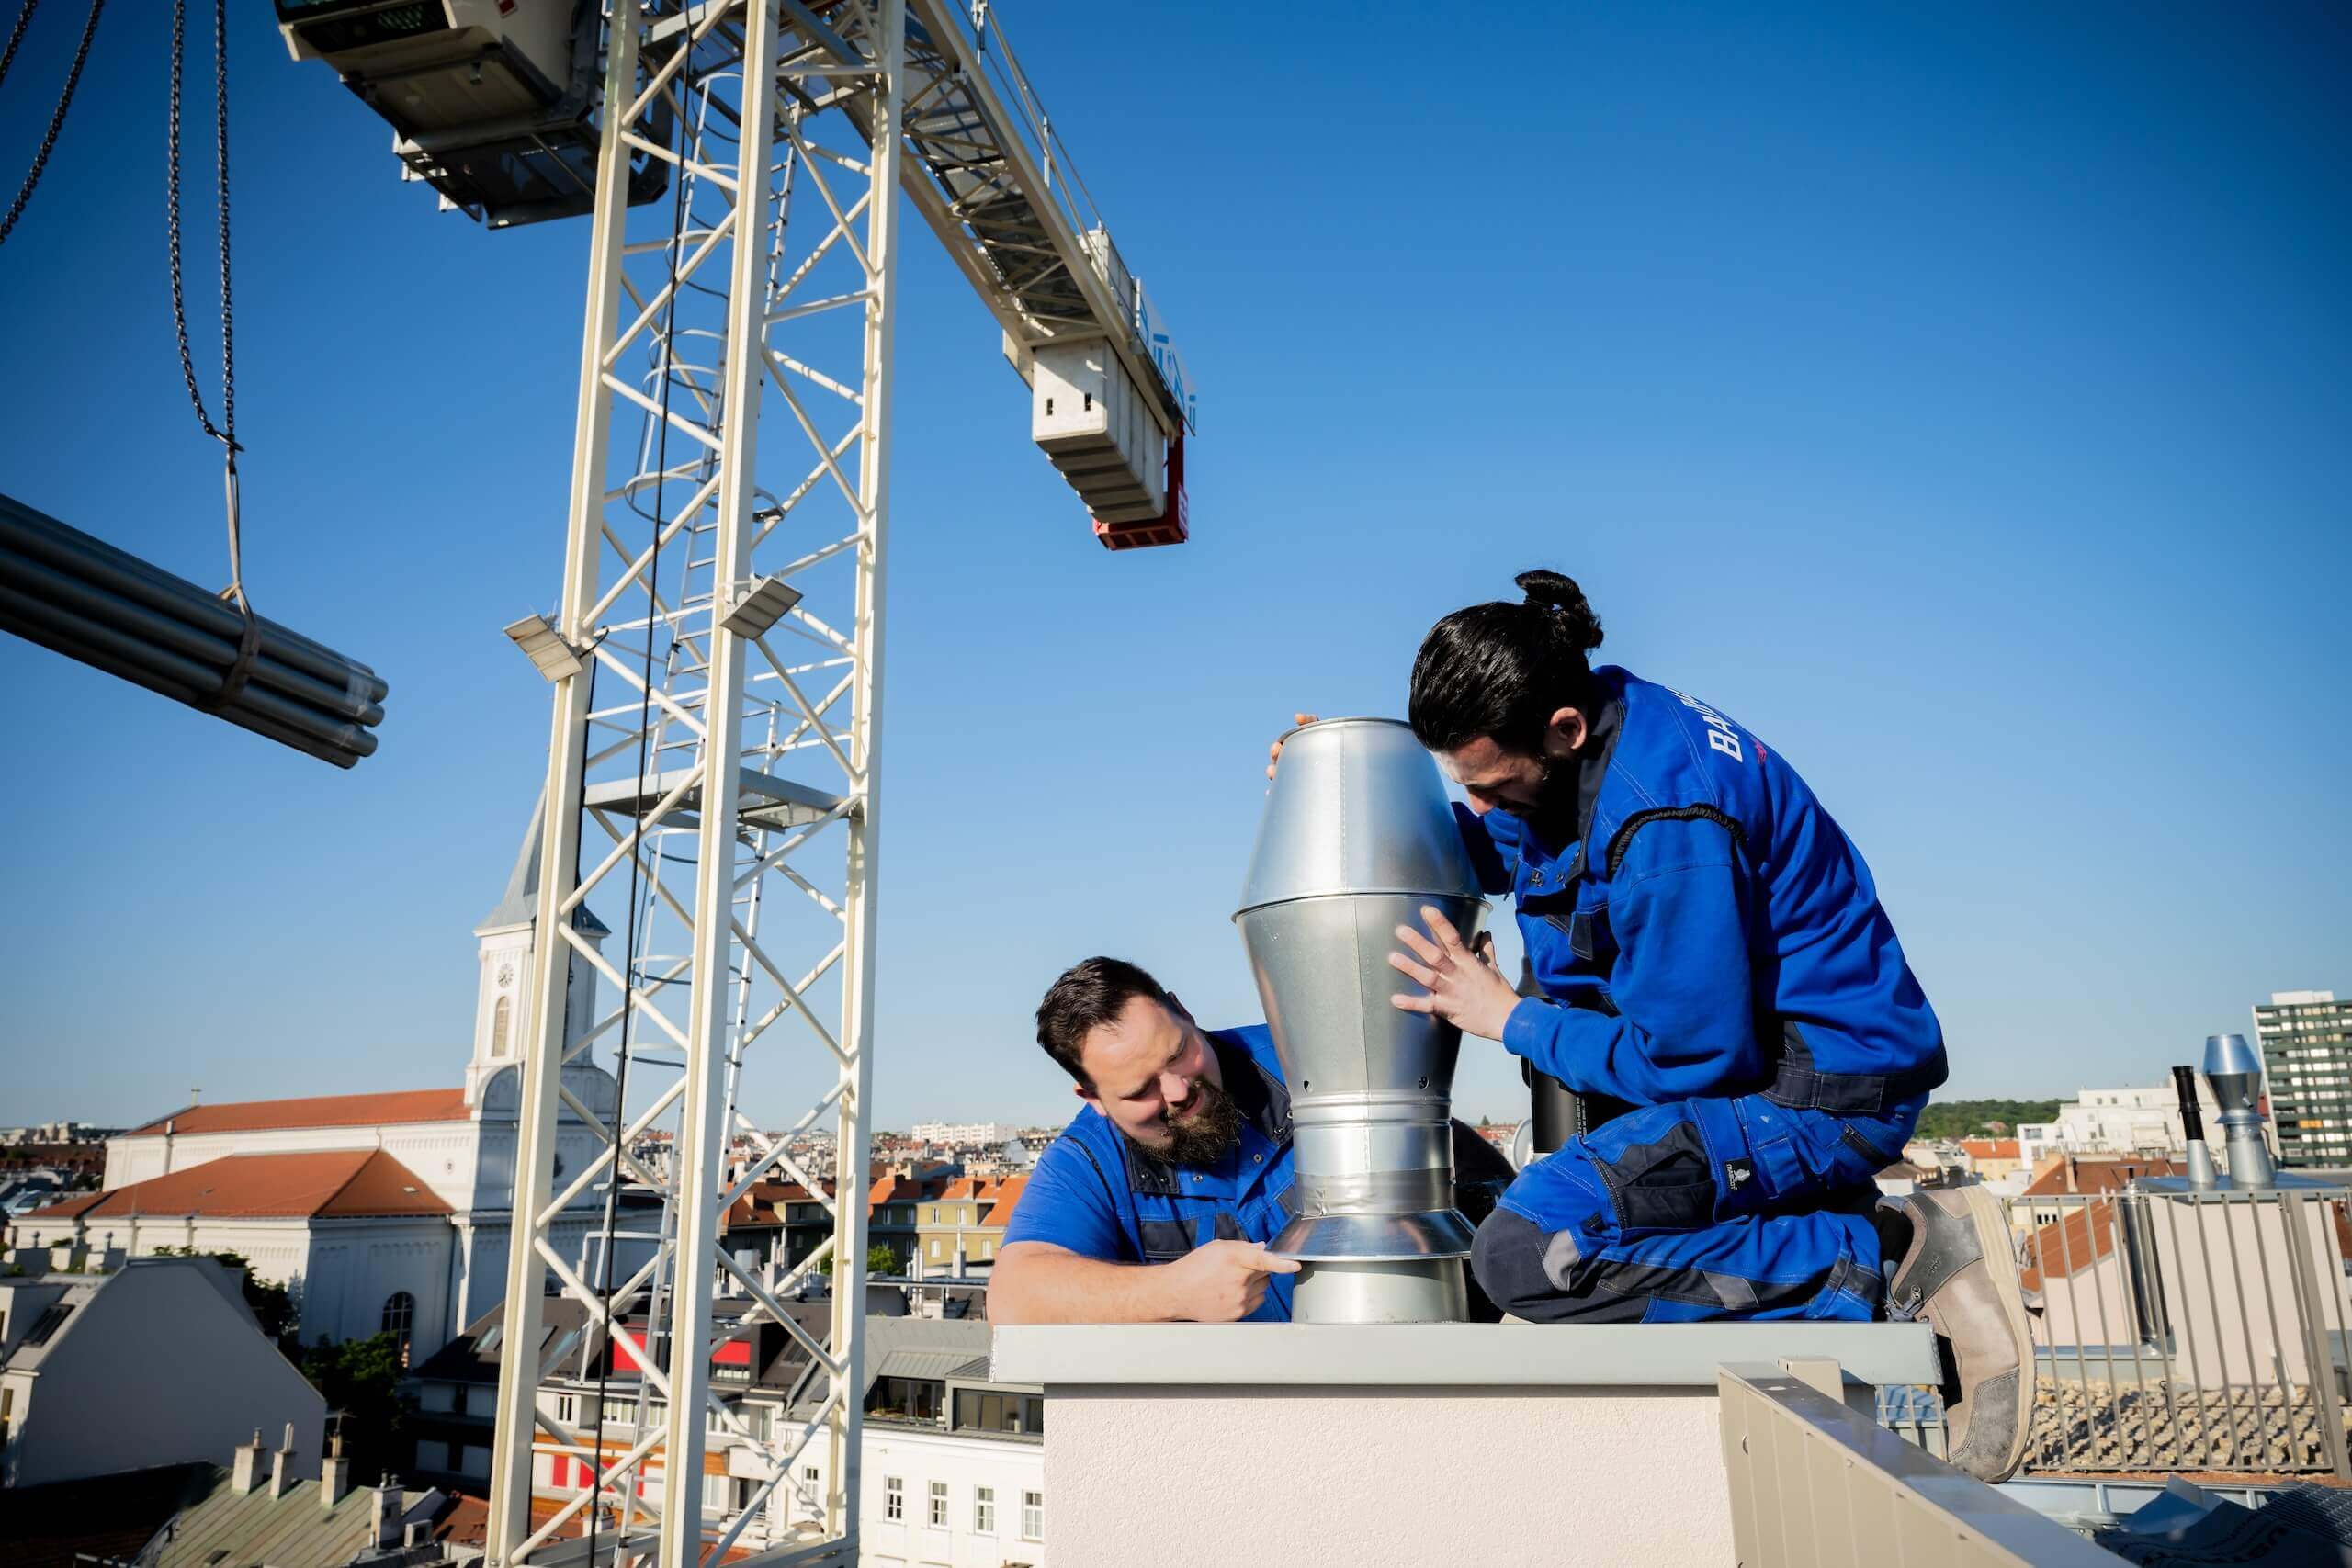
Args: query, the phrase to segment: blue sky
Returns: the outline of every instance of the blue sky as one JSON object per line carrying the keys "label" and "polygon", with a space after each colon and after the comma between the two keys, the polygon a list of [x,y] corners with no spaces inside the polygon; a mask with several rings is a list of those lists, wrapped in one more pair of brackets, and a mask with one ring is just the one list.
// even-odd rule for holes
{"label": "blue sky", "polygon": [[[1399,713],[1412,649],[1431,620],[1540,563],[1577,575],[1609,626],[1606,655],[1736,716],[1799,766],[1861,847],[1951,1041],[1954,1094],[2039,1094],[2157,1077],[2273,989],[2352,986],[2344,590],[2352,563],[2352,129],[2344,15],[2312,6],[1823,7],[1767,18],[1739,7],[1120,7],[1017,0],[1006,20],[1127,258],[1177,326],[1202,398],[1187,547],[1109,557],[1026,434],[1025,392],[999,358],[994,327],[911,219],[899,343],[876,1115],[1061,1116],[1068,1085],[1030,1043],[1029,1010],[1063,964],[1100,950],[1146,962],[1214,1023],[1255,1016],[1230,916],[1261,800],[1257,760],[1290,711]],[[556,593],[586,234],[577,223],[490,234],[394,179],[386,128],[241,6],[232,46],[240,367],[250,583],[264,610],[374,663],[392,684],[381,752],[346,775],[17,641],[0,637],[8,960],[0,1118],[134,1119],[185,1101],[454,1083],[471,1027],[474,923],[496,897],[542,770],[548,692],[497,629]],[[216,457],[187,409],[171,338],[161,220],[164,29],[110,14],[47,181],[0,256],[0,340],[10,381],[0,490],[200,581],[223,579]],[[47,7],[0,97],[0,177],[12,190],[72,45],[73,7]],[[1500,1047],[1471,1048],[1456,1109],[1506,1118],[1523,1102]],[[195,318],[209,319],[209,251],[196,248]]]}

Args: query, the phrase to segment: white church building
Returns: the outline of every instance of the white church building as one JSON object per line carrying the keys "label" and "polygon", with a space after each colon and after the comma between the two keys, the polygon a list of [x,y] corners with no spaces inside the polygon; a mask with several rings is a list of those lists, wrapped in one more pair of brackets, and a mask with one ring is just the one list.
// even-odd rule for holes
{"label": "white church building", "polygon": [[[478,928],[480,976],[472,1051],[461,1085],[447,1088],[189,1106],[108,1140],[103,1188],[20,1217],[9,1228],[17,1248],[70,1245],[145,1257],[167,1247],[244,1254],[258,1277],[288,1286],[303,1345],[394,1331],[406,1337],[412,1359],[425,1358],[504,1298],[520,1087],[516,1046],[530,1012],[539,827],[537,812],[503,898]],[[562,1075],[571,1095],[609,1125],[617,1110],[615,1080],[582,1056]],[[556,1148],[558,1190],[606,1145],[567,1109]],[[565,1034],[575,1048],[594,1021],[595,969],[575,957],[570,965]],[[605,1199],[601,1180],[572,1200],[578,1221],[558,1229],[560,1247],[573,1268]],[[573,919],[596,947],[609,931],[583,905]]]}

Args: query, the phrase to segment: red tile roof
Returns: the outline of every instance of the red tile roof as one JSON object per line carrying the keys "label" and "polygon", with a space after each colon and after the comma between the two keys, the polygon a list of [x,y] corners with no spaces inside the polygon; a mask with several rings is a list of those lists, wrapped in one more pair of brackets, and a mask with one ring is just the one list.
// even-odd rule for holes
{"label": "red tile roof", "polygon": [[1004,1179],[992,1194],[995,1201],[982,1221],[983,1226],[1001,1227],[1007,1224],[1030,1179],[1025,1174]]}
{"label": "red tile roof", "polygon": [[2070,1208],[2059,1221],[2038,1227],[2025,1242],[2020,1281],[2027,1292],[2041,1292],[2047,1275],[2064,1279],[2077,1275],[2114,1252],[2117,1234],[2113,1201],[2104,1200]]}
{"label": "red tile roof", "polygon": [[59,1219],[69,1218],[85,1212],[109,1195],[103,1191],[90,1191],[75,1194],[57,1203],[35,1212],[40,1217]]}
{"label": "red tile roof", "polygon": [[2101,1193],[2120,1190],[2139,1178],[2185,1175],[2186,1168],[2168,1157],[2109,1157],[2053,1156],[2038,1171],[2022,1194],[2028,1198],[2072,1193]]}
{"label": "red tile roof", "polygon": [[2001,1139],[1987,1138],[1976,1139],[1964,1138],[1958,1141],[1960,1147],[1972,1157],[1980,1159],[2019,1158],[2019,1143],[2016,1138]]}
{"label": "red tile roof", "polygon": [[465,1120],[469,1116],[462,1088],[450,1088],[192,1106],[133,1130],[124,1136],[162,1135],[167,1126],[176,1134],[401,1123]]}
{"label": "red tile roof", "polygon": [[452,1212],[411,1169],[379,1149],[323,1153],[232,1156],[98,1194],[85,1194],[23,1217],[28,1220],[129,1217],[141,1214],[226,1217],[330,1217],[447,1214]]}

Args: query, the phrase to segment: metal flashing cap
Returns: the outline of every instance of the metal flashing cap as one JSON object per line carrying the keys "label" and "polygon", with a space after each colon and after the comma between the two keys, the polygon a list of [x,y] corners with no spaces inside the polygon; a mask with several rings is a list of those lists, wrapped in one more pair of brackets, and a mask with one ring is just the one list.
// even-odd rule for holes
{"label": "metal flashing cap", "polygon": [[2203,1068],[2226,1122],[2232,1112],[2251,1112],[2256,1109],[2262,1069],[2261,1059],[2243,1034],[2208,1036]]}
{"label": "metal flashing cap", "polygon": [[1480,899],[1481,893],[1432,760],[1404,722],[1387,718],[1352,717],[1322,720],[1287,732],[1237,914],[1298,898],[1387,894],[1442,899]]}
{"label": "metal flashing cap", "polygon": [[2231,1033],[2207,1036],[2203,1069],[2208,1076],[2225,1075],[2258,1074],[2263,1070],[2260,1057],[2243,1034]]}

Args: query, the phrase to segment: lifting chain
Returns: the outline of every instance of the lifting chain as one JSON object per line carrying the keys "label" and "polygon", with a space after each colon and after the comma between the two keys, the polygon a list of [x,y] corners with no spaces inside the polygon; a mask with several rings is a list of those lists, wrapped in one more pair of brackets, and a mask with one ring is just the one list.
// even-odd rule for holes
{"label": "lifting chain", "polygon": [[[0,220],[0,243],[4,243],[28,203],[52,152],[78,85],[105,0],[94,0],[66,80],[31,165],[15,198]],[[11,30],[4,53],[0,53],[0,79],[4,79],[16,55],[35,7],[36,0],[27,0]]]}
{"label": "lifting chain", "polygon": [[236,455],[243,449],[235,437],[233,317],[231,270],[230,173],[227,107],[225,0],[215,0],[215,118],[222,355],[222,421],[216,427],[205,406],[193,368],[184,297],[180,186],[182,88],[187,0],[175,0],[167,130],[167,221],[171,295],[180,363],[192,408],[206,435],[221,443],[224,454],[224,489],[231,581],[220,596],[235,604],[243,620],[238,653],[218,690],[204,705],[217,707],[233,702],[243,690],[260,647],[260,628],[243,583],[240,487]]}

